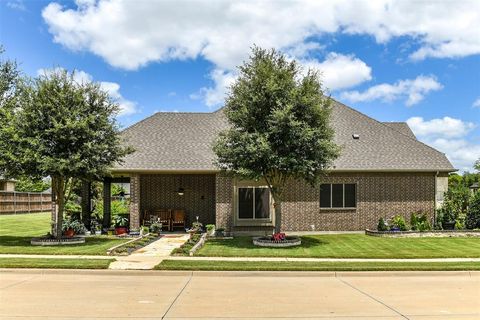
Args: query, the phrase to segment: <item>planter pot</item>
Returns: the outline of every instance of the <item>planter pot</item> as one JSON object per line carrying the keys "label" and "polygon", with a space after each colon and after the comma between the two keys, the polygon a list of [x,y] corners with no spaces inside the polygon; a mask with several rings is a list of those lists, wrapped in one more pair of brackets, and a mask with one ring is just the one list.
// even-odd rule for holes
{"label": "planter pot", "polygon": [[442,222],[442,228],[445,230],[454,230],[455,225],[455,221],[450,221],[448,222]]}
{"label": "planter pot", "polygon": [[102,233],[102,231],[100,230],[96,230],[95,233],[95,235],[101,235]]}
{"label": "planter pot", "polygon": [[116,227],[115,230],[115,234],[118,235],[126,234],[127,232],[127,227]]}
{"label": "planter pot", "polygon": [[215,236],[218,237],[224,237],[225,235],[223,230],[216,230],[215,232]]}
{"label": "planter pot", "polygon": [[396,227],[394,227],[389,230],[391,231],[400,231],[400,228]]}
{"label": "planter pot", "polygon": [[73,229],[69,229],[65,231],[64,234],[67,238],[72,238],[75,234],[74,230]]}

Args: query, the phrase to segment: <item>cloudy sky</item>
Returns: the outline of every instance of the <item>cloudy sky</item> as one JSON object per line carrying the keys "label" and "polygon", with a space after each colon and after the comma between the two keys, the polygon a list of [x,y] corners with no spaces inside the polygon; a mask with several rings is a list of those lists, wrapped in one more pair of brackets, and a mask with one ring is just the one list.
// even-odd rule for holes
{"label": "cloudy sky", "polygon": [[333,97],[380,121],[406,121],[419,139],[446,153],[455,166],[461,170],[470,170],[475,159],[480,158],[480,0],[363,1],[264,1],[257,3],[246,1],[160,1],[148,0],[126,1],[103,0],[52,1],[2,0],[0,4],[0,41],[6,49],[6,56],[17,60],[26,74],[34,76],[55,68],[76,69],[80,81],[98,81],[121,105],[122,111],[118,119],[124,127],[160,111],[184,111],[207,112],[221,108],[228,85],[236,78],[236,67],[247,58],[252,45],[278,49],[301,62],[306,67],[322,71],[324,84]]}

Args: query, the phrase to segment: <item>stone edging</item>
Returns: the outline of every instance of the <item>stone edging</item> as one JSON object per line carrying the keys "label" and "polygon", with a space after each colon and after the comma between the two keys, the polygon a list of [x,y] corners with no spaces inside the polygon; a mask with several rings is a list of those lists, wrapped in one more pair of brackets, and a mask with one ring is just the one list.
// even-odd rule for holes
{"label": "stone edging", "polygon": [[379,231],[366,229],[365,232],[366,235],[378,237],[390,237],[394,238],[409,237],[480,237],[480,230],[442,230],[420,231]]}
{"label": "stone edging", "polygon": [[133,239],[110,248],[107,251],[107,255],[111,255],[112,252],[116,249],[138,240],[151,234],[149,233],[146,234],[139,237],[133,238]]}
{"label": "stone edging", "polygon": [[289,239],[281,241],[276,242],[271,240],[267,240],[261,239],[264,237],[254,237],[253,240],[253,244],[257,246],[266,247],[287,247],[296,246],[301,244],[301,239],[302,238],[298,237],[295,239]]}
{"label": "stone edging", "polygon": [[67,245],[80,244],[85,243],[85,237],[74,237],[70,238],[53,239],[43,238],[32,238],[30,242],[32,244],[30,245],[39,246],[46,246],[63,245]]}
{"label": "stone edging", "polygon": [[207,233],[203,233],[198,242],[191,248],[189,252],[189,256],[193,256],[195,252],[201,248],[205,243],[207,235]]}

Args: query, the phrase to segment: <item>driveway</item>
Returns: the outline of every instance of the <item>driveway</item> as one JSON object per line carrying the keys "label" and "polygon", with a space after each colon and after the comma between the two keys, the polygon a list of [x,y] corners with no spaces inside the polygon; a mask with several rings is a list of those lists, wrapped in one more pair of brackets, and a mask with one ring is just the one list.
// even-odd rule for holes
{"label": "driveway", "polygon": [[366,319],[480,319],[480,272],[410,273],[358,273],[238,272],[172,272],[150,271],[123,271],[101,270],[97,271],[29,270],[0,270],[0,319],[7,319],[93,319],[97,318],[108,319],[128,318],[133,319],[249,319],[279,318]]}

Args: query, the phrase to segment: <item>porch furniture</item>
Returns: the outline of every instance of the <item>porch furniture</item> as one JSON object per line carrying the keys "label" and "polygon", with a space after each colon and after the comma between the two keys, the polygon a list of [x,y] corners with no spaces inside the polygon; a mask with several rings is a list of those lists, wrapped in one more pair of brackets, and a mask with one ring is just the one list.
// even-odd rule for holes
{"label": "porch furniture", "polygon": [[185,228],[186,224],[185,217],[185,211],[183,210],[173,210],[172,221],[172,225],[171,223],[172,228],[179,227]]}
{"label": "porch furniture", "polygon": [[166,231],[171,231],[172,229],[172,213],[170,209],[159,209],[153,211],[153,215],[158,216],[158,219],[161,224],[162,222],[162,230],[164,227],[168,230]]}

